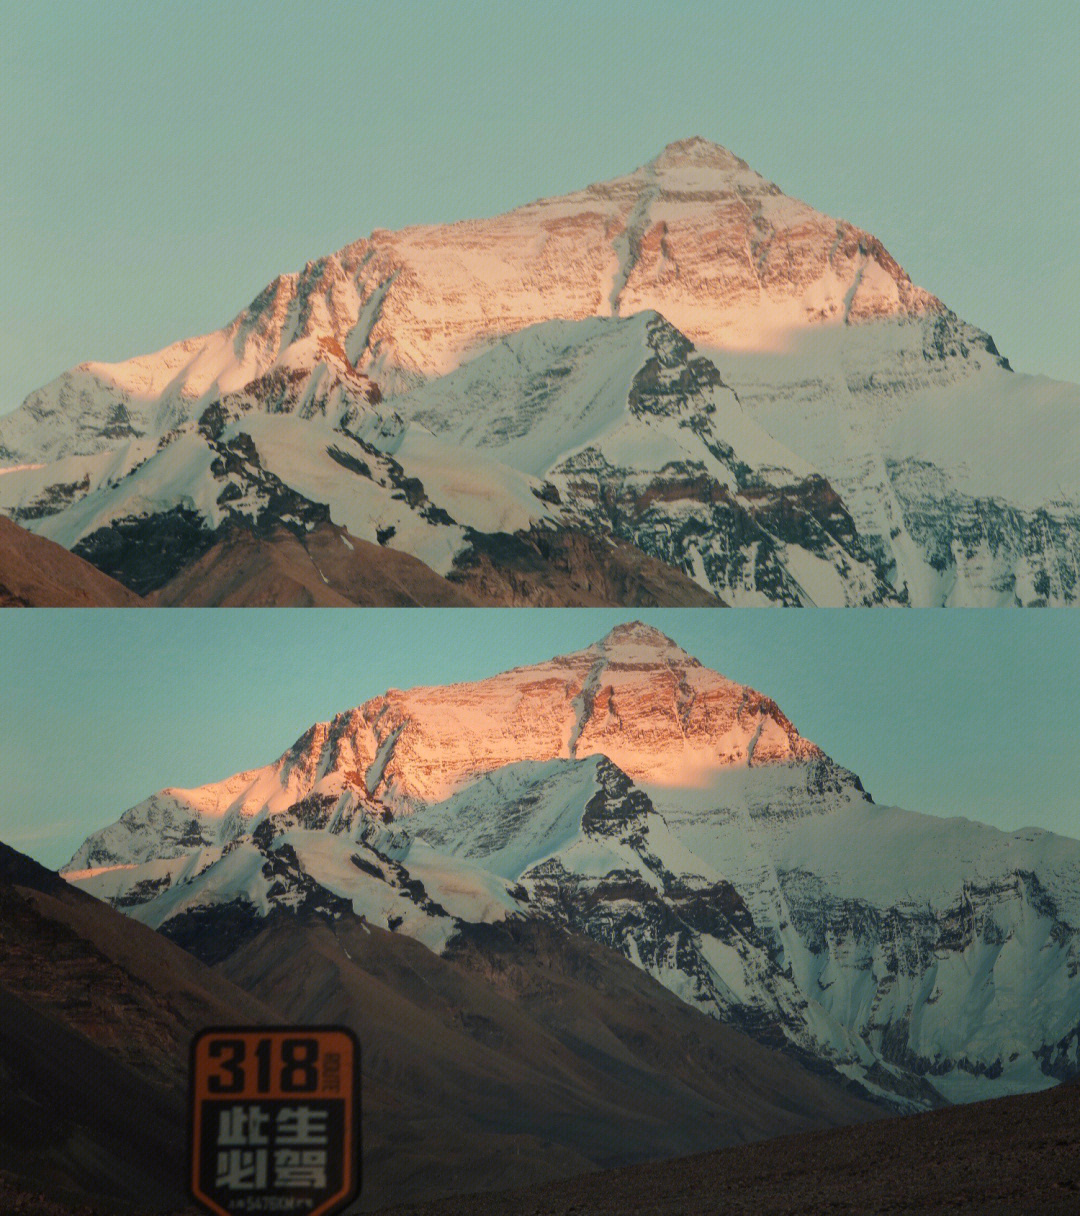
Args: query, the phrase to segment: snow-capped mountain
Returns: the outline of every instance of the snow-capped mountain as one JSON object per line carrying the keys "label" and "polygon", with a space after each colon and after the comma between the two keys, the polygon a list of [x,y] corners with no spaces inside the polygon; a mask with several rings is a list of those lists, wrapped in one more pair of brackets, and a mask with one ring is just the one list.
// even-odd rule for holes
{"label": "snow-capped mountain", "polygon": [[650,626],[629,623],[583,651],[474,683],[389,692],[309,730],[275,762],[194,790],[163,789],[87,839],[64,870],[68,879],[204,955],[293,910],[333,917],[347,908],[442,952],[467,926],[516,918],[553,921],[623,954],[688,1003],[844,1075],[878,1096],[912,1107],[1042,1087],[1080,1072],[1080,843],[1034,829],[1007,834],[965,819],[942,819],[875,805],[856,778],[802,736],[771,699],[711,672]]}
{"label": "snow-capped mountain", "polygon": [[875,237],[790,198],[722,147],[697,138],[668,146],[652,162],[624,177],[488,219],[373,234],[274,282],[224,329],[118,364],[82,364],[33,394],[0,425],[0,512],[63,544],[145,593],[162,586],[236,524],[305,530],[328,518],[358,538],[399,547],[451,578],[478,555],[506,551],[493,537],[581,533],[635,546],[729,603],[1071,604],[1080,560],[1080,388],[1011,373],[990,339],[912,283]]}

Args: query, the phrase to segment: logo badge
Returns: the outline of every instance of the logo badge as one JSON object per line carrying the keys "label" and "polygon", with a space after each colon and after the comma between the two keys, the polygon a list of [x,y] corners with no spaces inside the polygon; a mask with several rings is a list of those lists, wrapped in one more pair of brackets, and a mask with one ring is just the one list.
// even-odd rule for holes
{"label": "logo badge", "polygon": [[345,1028],[296,1027],[211,1029],[199,1033],[192,1043],[190,1083],[190,1191],[198,1203],[217,1216],[249,1216],[272,1213],[287,1216],[327,1216],[347,1206],[360,1192],[359,1048],[353,1033]]}

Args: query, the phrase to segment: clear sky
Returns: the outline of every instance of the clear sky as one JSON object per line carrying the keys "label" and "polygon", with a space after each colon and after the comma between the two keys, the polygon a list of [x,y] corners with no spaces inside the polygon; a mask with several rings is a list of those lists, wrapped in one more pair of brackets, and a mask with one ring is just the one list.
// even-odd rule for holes
{"label": "clear sky", "polygon": [[51,865],[64,863],[84,837],[160,787],[196,785],[275,760],[309,725],[391,688],[472,679],[588,646],[619,620],[644,619],[662,629],[706,665],[773,697],[803,733],[860,775],[877,802],[943,815],[960,814],[1010,829],[1033,824],[1080,837],[1080,632],[1074,612],[983,612],[608,610],[112,610],[0,611],[0,647],[4,694],[0,707],[0,838]]}
{"label": "clear sky", "polygon": [[295,0],[0,1],[0,280],[6,305],[0,335],[0,414],[15,407],[27,393],[78,361],[125,358],[225,324],[273,277],[381,227],[483,215],[629,171],[675,139],[699,134],[728,146],[789,193],[875,232],[917,281],[994,337],[1015,368],[1080,381],[1075,274],[1079,263],[1080,7],[1075,1],[859,0],[643,3],[633,0],[300,3]]}

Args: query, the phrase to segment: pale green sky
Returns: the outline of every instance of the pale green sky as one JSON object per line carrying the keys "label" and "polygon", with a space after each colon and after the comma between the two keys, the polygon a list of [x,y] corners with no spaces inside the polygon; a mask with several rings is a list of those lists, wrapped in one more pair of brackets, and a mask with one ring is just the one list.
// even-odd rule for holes
{"label": "pale green sky", "polygon": [[291,0],[0,1],[0,278],[6,306],[0,337],[0,414],[67,367],[86,359],[121,359],[224,324],[272,278],[378,228],[483,215],[631,170],[673,139],[700,134],[724,144],[793,195],[875,232],[917,281],[994,337],[1015,368],[1080,381],[1075,276],[1079,262],[1080,6],[1073,1],[1013,3],[907,0],[740,3],[472,0],[449,3],[301,3]]}
{"label": "pale green sky", "polygon": [[0,839],[53,866],[65,862],[85,836],[161,786],[195,786],[275,759],[310,725],[394,687],[472,679],[588,646],[620,620],[644,619],[661,629],[708,666],[773,697],[805,735],[859,775],[877,802],[943,815],[961,815],[1011,829],[1034,824],[1080,838],[1080,636],[1075,611],[833,611],[599,610],[45,610],[0,612]]}

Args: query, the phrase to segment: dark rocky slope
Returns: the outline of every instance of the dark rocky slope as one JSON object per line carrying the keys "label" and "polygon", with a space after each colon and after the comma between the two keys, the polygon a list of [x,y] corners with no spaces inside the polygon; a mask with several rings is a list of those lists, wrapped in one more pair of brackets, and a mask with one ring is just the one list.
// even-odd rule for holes
{"label": "dark rocky slope", "polygon": [[539,1216],[710,1216],[888,1216],[900,1213],[923,1216],[1074,1216],[1080,1206],[1080,1089],[1075,1083],[1040,1093],[1006,1098],[904,1118],[732,1147],[704,1155],[589,1175],[529,1191],[459,1198],[441,1203],[393,1209],[396,1216],[498,1216],[510,1212]]}

